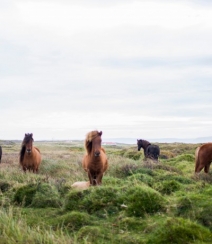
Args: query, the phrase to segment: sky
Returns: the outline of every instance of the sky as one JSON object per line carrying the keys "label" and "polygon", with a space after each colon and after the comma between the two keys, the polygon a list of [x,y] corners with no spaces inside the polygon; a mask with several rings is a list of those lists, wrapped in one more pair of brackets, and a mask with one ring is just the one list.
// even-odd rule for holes
{"label": "sky", "polygon": [[136,138],[140,139],[163,138],[192,138],[212,136],[212,2],[204,0],[142,0],[138,1],[130,0],[89,0],[1,0],[0,7],[0,139],[17,140],[22,140],[25,133],[33,133],[35,140],[71,140],[76,139],[83,140],[88,131],[99,130],[103,131],[103,138]]}

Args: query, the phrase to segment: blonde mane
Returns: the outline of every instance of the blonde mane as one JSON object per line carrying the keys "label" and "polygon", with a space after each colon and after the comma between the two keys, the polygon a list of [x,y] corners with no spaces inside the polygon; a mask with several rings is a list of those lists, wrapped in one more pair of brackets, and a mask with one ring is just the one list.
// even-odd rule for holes
{"label": "blonde mane", "polygon": [[86,138],[84,144],[87,154],[89,154],[91,152],[92,148],[92,140],[98,136],[101,136],[102,134],[102,132],[98,132],[97,130],[93,131],[92,131],[88,133],[87,132]]}

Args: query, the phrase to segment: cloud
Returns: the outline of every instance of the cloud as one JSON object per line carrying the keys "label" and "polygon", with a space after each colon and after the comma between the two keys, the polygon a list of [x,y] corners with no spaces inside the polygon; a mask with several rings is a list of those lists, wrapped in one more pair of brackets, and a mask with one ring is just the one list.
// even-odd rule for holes
{"label": "cloud", "polygon": [[208,135],[211,118],[211,72],[212,55],[211,51],[212,29],[211,5],[205,1],[201,5],[200,1],[117,1],[47,1],[25,1],[1,1],[0,6],[0,50],[1,54],[0,67],[0,78],[2,83],[0,91],[0,98],[1,125],[5,131],[1,133],[2,138],[19,138],[27,132],[34,132],[38,139],[52,138],[63,139],[84,137],[88,130],[97,129],[103,129],[107,137],[133,137],[139,135],[143,135],[149,138],[162,137],[185,136],[195,137]]}

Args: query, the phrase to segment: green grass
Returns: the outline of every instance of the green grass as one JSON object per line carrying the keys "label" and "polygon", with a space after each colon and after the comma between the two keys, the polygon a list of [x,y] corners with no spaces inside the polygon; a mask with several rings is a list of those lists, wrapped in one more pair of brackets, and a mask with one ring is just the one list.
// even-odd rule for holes
{"label": "green grass", "polygon": [[198,144],[163,143],[159,145],[161,149],[161,156],[158,163],[148,160],[144,160],[143,152],[138,152],[136,146],[121,145],[105,147],[109,162],[109,168],[103,178],[102,186],[92,187],[83,191],[72,189],[71,185],[77,181],[88,181],[87,174],[82,170],[81,162],[84,152],[83,143],[79,141],[73,142],[36,142],[36,146],[42,151],[42,163],[38,174],[28,173],[23,173],[18,163],[18,158],[21,142],[2,141],[3,154],[0,172],[0,243],[50,243],[54,244],[83,243],[124,243],[128,244],[133,243],[199,243],[212,243],[212,209],[211,205],[212,187],[212,177],[210,173],[207,177],[202,171],[198,177],[194,176],[194,153]]}

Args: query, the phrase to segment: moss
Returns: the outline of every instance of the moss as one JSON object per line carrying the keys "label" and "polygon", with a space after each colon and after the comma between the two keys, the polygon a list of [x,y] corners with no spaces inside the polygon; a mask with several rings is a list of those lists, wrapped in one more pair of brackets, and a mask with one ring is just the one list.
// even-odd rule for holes
{"label": "moss", "polygon": [[182,197],[178,200],[177,205],[177,214],[178,216],[182,216],[186,214],[188,214],[189,211],[193,210],[193,205],[192,201],[189,197],[185,196],[186,197]]}
{"label": "moss", "polygon": [[79,191],[74,190],[72,191],[66,196],[65,203],[65,210],[80,210],[84,208],[82,202],[83,198],[88,194],[89,194],[90,191],[89,190]]}
{"label": "moss", "polygon": [[169,195],[172,193],[181,189],[181,184],[174,180],[166,180],[164,181],[163,181],[154,185],[153,188],[162,193],[162,194],[166,194]]}
{"label": "moss", "polygon": [[[142,220],[134,217],[123,217],[125,218],[121,218],[118,222],[119,228],[123,229],[121,230],[130,231],[128,230],[135,231],[141,231],[143,230],[145,225],[147,224],[145,223],[143,223]],[[117,225],[117,220],[116,223]]]}
{"label": "moss", "polygon": [[3,193],[8,191],[11,187],[10,183],[9,183],[6,181],[1,180],[0,183],[0,189]]}
{"label": "moss", "polygon": [[101,212],[104,216],[106,211],[108,215],[116,213],[121,205],[121,202],[119,197],[121,193],[120,192],[119,188],[107,186],[103,186],[99,187],[95,187],[91,189],[90,194],[88,194],[83,198],[82,203],[85,209],[90,213],[94,213]]}
{"label": "moss", "polygon": [[128,177],[128,180],[133,181],[133,180],[135,181],[139,181],[144,183],[148,185],[148,186],[152,186],[154,182],[154,181],[153,177],[149,176],[150,175],[139,173],[135,173],[137,174],[133,174],[133,175]]}
{"label": "moss", "polygon": [[73,211],[68,213],[67,213],[54,219],[55,220],[51,223],[55,226],[64,227],[70,232],[78,230],[82,227],[88,225],[92,225],[92,217],[86,213],[82,212]]}
{"label": "moss", "polygon": [[26,207],[27,206],[29,206],[32,202],[34,196],[37,190],[37,185],[33,184],[29,184],[29,185],[24,186],[18,189],[15,194],[14,197],[14,202],[19,203],[17,204],[21,204]]}
{"label": "moss", "polygon": [[155,244],[174,243],[178,244],[185,243],[194,243],[198,241],[202,243],[211,243],[212,241],[212,235],[210,231],[202,226],[188,220],[180,218],[169,218],[164,225],[159,226],[150,238],[147,244]]}
{"label": "moss", "polygon": [[100,228],[96,226],[85,226],[83,227],[79,230],[77,234],[77,238],[80,242],[85,241],[85,243],[101,243],[100,239],[103,237],[102,233],[101,228]]}
{"label": "moss", "polygon": [[60,207],[62,204],[60,198],[60,196],[56,188],[55,187],[51,185],[46,183],[41,183],[37,188],[37,190],[32,200],[31,206],[33,207],[40,208],[56,207]]}
{"label": "moss", "polygon": [[141,217],[145,215],[147,213],[149,214],[158,212],[163,211],[165,210],[165,206],[166,202],[159,192],[156,191],[149,187],[139,186],[134,186],[136,187],[132,187],[127,190],[123,199],[124,200],[124,204],[127,206],[126,210],[125,210],[128,216],[132,216]]}
{"label": "moss", "polygon": [[127,150],[124,154],[123,156],[127,158],[129,158],[135,160],[139,160],[142,156],[143,155],[141,151],[137,151],[133,150],[134,151],[130,150]]}

